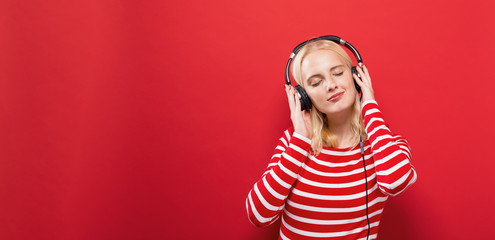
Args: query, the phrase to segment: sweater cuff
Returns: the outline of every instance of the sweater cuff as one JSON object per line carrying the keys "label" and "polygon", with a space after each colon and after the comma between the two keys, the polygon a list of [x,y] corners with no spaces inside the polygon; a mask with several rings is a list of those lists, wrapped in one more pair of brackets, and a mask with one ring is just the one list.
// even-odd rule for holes
{"label": "sweater cuff", "polygon": [[296,137],[301,140],[307,143],[307,144],[311,144],[312,141],[310,141],[312,140],[296,132],[295,133],[294,131],[293,136]]}
{"label": "sweater cuff", "polygon": [[361,108],[362,112],[366,112],[363,110],[367,109],[372,108],[374,104],[375,105],[378,106],[378,102],[377,104],[376,100],[367,100],[362,103]]}
{"label": "sweater cuff", "polygon": [[296,146],[302,150],[304,151],[299,151],[302,155],[307,156],[309,155],[309,151],[311,147],[311,139],[308,138],[298,133],[294,132],[291,139],[290,144]]}

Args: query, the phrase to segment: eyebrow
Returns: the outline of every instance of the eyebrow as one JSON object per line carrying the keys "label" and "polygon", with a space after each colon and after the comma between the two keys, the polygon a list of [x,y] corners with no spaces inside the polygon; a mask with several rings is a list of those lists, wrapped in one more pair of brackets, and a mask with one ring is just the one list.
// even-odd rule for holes
{"label": "eyebrow", "polygon": [[[322,75],[318,73],[313,75],[312,75],[306,79],[306,82],[309,82],[310,79],[314,77],[321,77]],[[330,71],[331,71],[337,68],[345,66],[342,64],[334,66],[331,68],[330,67]]]}

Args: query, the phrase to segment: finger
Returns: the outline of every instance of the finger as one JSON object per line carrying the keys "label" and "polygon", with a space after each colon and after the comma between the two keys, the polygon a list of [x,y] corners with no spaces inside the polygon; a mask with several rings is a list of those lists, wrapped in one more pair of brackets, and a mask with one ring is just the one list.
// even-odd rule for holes
{"label": "finger", "polygon": [[[369,84],[370,84],[371,80],[370,81],[370,77],[367,70],[366,71],[362,70],[364,69],[358,66],[357,68],[358,72],[362,79],[364,83]],[[363,67],[365,67],[364,64]]]}
{"label": "finger", "polygon": [[358,85],[362,88],[363,87],[363,83],[361,79],[354,73],[353,72],[353,77]]}
{"label": "finger", "polygon": [[290,110],[291,112],[292,110],[291,98],[291,94],[290,90],[292,88],[288,85],[286,85],[286,89],[285,89],[286,91],[288,102]]}
{"label": "finger", "polygon": [[365,74],[369,75],[367,67],[366,67],[364,64],[362,68],[363,72],[365,72]]}
{"label": "finger", "polygon": [[356,69],[359,74],[360,77],[361,75],[361,78],[367,77],[366,76],[361,67],[357,66]]}
{"label": "finger", "polygon": [[361,70],[367,78],[369,78],[369,74],[367,69],[365,65],[364,65],[360,68]]}
{"label": "finger", "polygon": [[288,102],[289,100],[289,93],[290,87],[287,85],[285,85],[285,91],[287,96]]}
{"label": "finger", "polygon": [[292,88],[293,94],[294,108],[297,112],[297,110],[301,110],[297,108],[298,103],[298,101],[300,105],[300,102],[299,95],[296,89],[295,88],[295,87]]}
{"label": "finger", "polygon": [[292,86],[290,86],[289,90],[288,101],[289,99],[289,104],[291,112],[294,112],[295,103],[294,94],[294,87]]}
{"label": "finger", "polygon": [[366,66],[364,64],[363,66],[363,70],[366,75],[368,80],[369,80],[369,84],[371,87],[372,81],[371,83],[371,78],[369,74],[369,72]]}
{"label": "finger", "polygon": [[298,93],[296,91],[295,96],[295,108],[296,106],[295,110],[297,111],[300,111],[301,110],[301,106],[300,97]]}

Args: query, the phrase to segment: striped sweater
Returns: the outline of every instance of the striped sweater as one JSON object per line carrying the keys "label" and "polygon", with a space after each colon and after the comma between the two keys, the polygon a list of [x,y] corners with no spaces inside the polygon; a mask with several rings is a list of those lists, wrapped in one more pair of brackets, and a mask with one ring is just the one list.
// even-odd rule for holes
{"label": "striped sweater", "polygon": [[[267,226],[281,217],[280,239],[365,239],[368,232],[366,212],[366,194],[365,177],[361,151],[359,145],[351,149],[341,149],[324,147],[318,156],[310,155],[311,140],[295,132],[290,127],[281,137],[268,166],[261,178],[250,191],[246,200],[247,213],[251,222],[257,226]],[[416,181],[416,172],[410,163],[411,155],[407,141],[400,136],[392,134],[385,123],[376,101],[368,101],[362,104],[363,117],[368,138],[364,143],[365,159],[368,187],[368,215],[371,227],[369,239],[376,239],[382,212],[388,197],[398,194]]]}

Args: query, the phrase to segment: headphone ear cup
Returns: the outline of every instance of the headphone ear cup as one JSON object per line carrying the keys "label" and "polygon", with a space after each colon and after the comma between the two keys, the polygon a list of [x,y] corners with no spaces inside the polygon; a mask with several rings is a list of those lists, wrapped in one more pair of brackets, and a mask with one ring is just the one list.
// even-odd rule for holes
{"label": "headphone ear cup", "polygon": [[[354,78],[353,76],[353,78],[354,84],[357,91],[359,95],[360,93],[361,95],[361,87],[359,86]],[[361,79],[361,78],[355,66],[353,66],[352,69],[352,73],[355,74]]]}
{"label": "headphone ear cup", "polygon": [[312,108],[312,103],[309,97],[302,86],[298,85],[296,87],[295,85],[295,90],[296,90],[300,97],[301,106],[301,110],[308,110]]}

